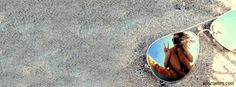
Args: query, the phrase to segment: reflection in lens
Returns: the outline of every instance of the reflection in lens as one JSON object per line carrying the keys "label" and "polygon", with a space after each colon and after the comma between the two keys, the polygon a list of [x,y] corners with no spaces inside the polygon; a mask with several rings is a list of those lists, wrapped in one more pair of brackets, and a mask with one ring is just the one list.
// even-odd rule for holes
{"label": "reflection in lens", "polygon": [[164,37],[152,43],[147,51],[147,61],[154,75],[160,79],[166,81],[176,81],[184,77],[191,69],[198,56],[199,50],[199,42],[198,38],[194,33],[190,32],[176,32],[178,33],[171,34]]}
{"label": "reflection in lens", "polygon": [[236,33],[236,10],[232,10],[224,14],[215,20],[211,25],[212,36],[224,47],[232,51],[236,52],[236,39],[235,41]]}

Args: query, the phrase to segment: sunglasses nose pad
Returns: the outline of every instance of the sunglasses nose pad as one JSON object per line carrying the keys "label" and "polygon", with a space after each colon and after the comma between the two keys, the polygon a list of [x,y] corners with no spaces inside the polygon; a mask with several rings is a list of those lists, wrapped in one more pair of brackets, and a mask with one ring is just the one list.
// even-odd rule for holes
{"label": "sunglasses nose pad", "polygon": [[[176,32],[176,33],[165,36],[153,42],[149,47],[147,51],[147,58],[146,58],[152,72],[156,77],[163,81],[173,82],[174,81],[178,81],[186,76],[191,69],[198,57],[199,53],[199,39],[197,35],[195,33],[191,32]],[[189,37],[184,39],[192,39],[190,40],[185,40],[189,42],[187,42],[181,43],[181,40],[183,39],[177,39],[180,38],[183,37]],[[175,37],[172,35],[178,35],[181,37]],[[173,40],[174,37],[177,40]],[[174,43],[178,43],[179,44],[172,44]]]}
{"label": "sunglasses nose pad", "polygon": [[227,49],[231,51],[236,52],[236,38],[235,40],[236,34],[236,10],[232,10],[224,14],[218,18],[214,21],[213,22],[211,25],[211,27],[212,35],[217,42]]}

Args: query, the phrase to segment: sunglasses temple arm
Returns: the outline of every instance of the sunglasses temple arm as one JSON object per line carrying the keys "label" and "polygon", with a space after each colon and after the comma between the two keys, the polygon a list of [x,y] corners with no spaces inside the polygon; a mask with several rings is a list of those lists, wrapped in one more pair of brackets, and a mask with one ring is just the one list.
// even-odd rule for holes
{"label": "sunglasses temple arm", "polygon": [[215,19],[219,17],[220,16],[216,16],[216,17],[211,18],[207,20],[194,25],[183,30],[181,31],[185,31],[193,28],[206,23]]}

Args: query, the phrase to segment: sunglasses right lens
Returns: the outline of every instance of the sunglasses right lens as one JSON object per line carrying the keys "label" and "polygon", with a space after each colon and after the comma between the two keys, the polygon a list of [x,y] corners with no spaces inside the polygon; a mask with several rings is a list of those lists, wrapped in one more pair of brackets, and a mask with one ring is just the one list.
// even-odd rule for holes
{"label": "sunglasses right lens", "polygon": [[236,10],[232,10],[224,14],[215,20],[211,25],[211,31],[213,32],[212,35],[216,40],[219,43],[224,47],[229,50],[234,51],[232,52],[236,52],[236,38],[235,40],[236,36]]}

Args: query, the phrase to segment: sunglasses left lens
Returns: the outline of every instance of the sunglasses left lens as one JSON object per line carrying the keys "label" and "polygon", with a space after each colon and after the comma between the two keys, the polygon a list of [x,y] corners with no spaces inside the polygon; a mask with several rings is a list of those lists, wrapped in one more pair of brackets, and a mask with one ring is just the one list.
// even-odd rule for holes
{"label": "sunglasses left lens", "polygon": [[155,76],[161,80],[166,81],[175,81],[179,80],[188,74],[198,57],[199,51],[199,39],[197,35],[196,35],[192,32],[177,32],[173,34],[170,34],[164,37],[153,42],[149,47],[147,51],[147,59],[148,65],[149,65],[152,72]]}

